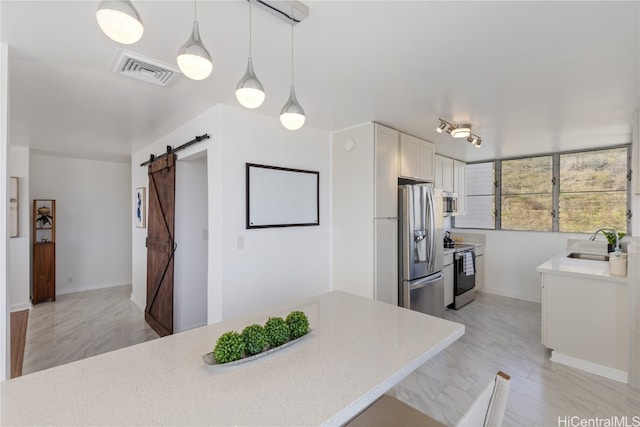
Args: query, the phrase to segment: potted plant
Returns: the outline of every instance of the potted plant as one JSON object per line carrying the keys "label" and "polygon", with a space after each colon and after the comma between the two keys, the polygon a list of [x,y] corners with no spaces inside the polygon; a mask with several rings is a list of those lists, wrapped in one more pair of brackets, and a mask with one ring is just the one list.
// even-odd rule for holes
{"label": "potted plant", "polygon": [[[605,236],[608,242],[608,252],[614,252],[616,249],[615,244],[616,246],[616,235],[614,232],[610,231],[602,231]],[[617,238],[618,242],[627,234],[623,232],[618,232],[617,234]]]}

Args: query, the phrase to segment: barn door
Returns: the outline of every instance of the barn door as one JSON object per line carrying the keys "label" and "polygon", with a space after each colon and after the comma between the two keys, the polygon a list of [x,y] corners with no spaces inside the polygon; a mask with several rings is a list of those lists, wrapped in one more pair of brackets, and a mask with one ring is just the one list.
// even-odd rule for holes
{"label": "barn door", "polygon": [[153,162],[148,166],[149,186],[149,195],[147,249],[147,303],[145,311],[145,321],[161,336],[165,336],[173,333],[173,303],[174,269],[174,254],[176,247],[174,239],[175,199],[175,168],[176,154],[170,154]]}

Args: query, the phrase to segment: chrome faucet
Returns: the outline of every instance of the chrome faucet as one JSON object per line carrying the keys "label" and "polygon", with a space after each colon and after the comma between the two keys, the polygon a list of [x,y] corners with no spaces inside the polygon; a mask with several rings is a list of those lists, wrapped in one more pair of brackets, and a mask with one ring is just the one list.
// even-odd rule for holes
{"label": "chrome faucet", "polygon": [[598,233],[601,232],[608,231],[613,233],[615,237],[616,241],[614,249],[615,251],[619,251],[620,250],[618,234],[616,230],[611,228],[601,228],[597,230],[590,236],[589,241],[593,241],[595,240]]}

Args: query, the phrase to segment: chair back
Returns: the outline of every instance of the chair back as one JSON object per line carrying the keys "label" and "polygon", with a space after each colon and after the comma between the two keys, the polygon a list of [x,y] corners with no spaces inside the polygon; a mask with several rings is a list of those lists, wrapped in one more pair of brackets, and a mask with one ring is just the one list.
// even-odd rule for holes
{"label": "chair back", "polygon": [[458,427],[476,427],[480,426],[487,427],[498,427],[502,425],[507,402],[510,384],[510,376],[501,371],[499,371],[494,378],[475,401],[458,423],[455,425]]}

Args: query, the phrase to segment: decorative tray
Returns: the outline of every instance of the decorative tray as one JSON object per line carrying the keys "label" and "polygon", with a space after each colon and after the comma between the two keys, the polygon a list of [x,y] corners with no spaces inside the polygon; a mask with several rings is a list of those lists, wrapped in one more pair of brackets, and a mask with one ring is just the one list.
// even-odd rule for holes
{"label": "decorative tray", "polygon": [[247,362],[249,362],[267,355],[282,349],[286,348],[299,342],[310,335],[313,329],[309,329],[305,335],[294,340],[291,340],[277,347],[271,348],[265,351],[252,356],[247,357],[230,362],[224,363],[218,363],[215,359],[213,352],[207,353],[202,356],[204,363],[208,365],[225,366],[233,366]]}

